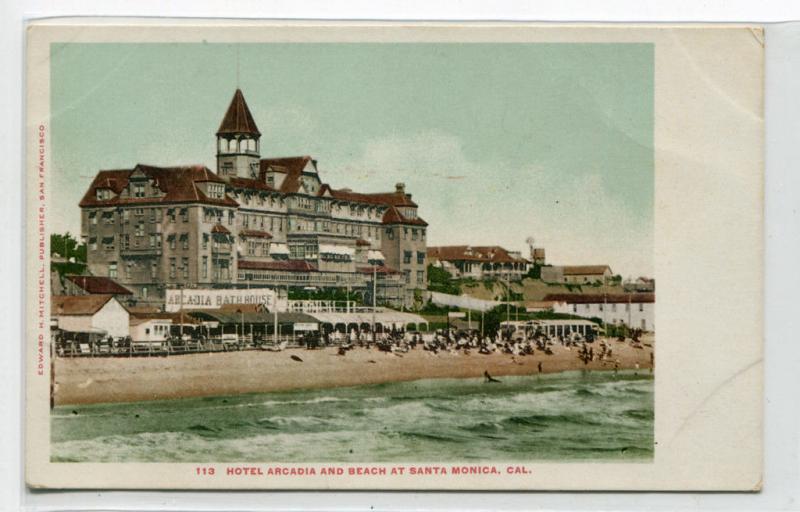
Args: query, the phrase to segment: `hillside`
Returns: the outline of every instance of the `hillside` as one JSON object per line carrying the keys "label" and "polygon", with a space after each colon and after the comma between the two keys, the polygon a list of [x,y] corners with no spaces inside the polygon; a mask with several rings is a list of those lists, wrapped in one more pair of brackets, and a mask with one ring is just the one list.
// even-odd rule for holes
{"label": "hillside", "polygon": [[[594,286],[590,285],[586,286],[554,284],[545,283],[538,279],[526,278],[521,282],[511,283],[512,298],[517,300],[532,301],[541,301],[547,294],[566,293],[585,293],[590,294],[607,292],[608,293],[624,293],[621,285]],[[463,294],[473,297],[486,300],[504,300],[506,296],[505,283],[500,281],[491,280],[482,282],[476,281],[468,281],[460,283]]]}

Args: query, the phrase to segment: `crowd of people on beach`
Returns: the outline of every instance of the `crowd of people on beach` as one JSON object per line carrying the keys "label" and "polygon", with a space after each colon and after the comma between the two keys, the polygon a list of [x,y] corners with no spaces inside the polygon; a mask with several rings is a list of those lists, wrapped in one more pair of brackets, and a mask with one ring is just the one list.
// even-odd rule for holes
{"label": "crowd of people on beach", "polygon": [[[476,330],[441,329],[430,333],[413,332],[397,329],[373,334],[367,331],[358,331],[354,330],[347,334],[339,332],[326,333],[312,342],[309,337],[306,347],[310,349],[327,346],[336,346],[338,355],[344,356],[351,350],[356,348],[377,349],[381,351],[401,355],[411,350],[419,349],[433,353],[444,353],[469,355],[473,353],[485,355],[492,354],[507,354],[513,356],[532,356],[537,353],[547,355],[552,355],[556,346],[566,350],[575,350],[578,358],[586,365],[593,361],[611,361],[614,353],[613,345],[606,339],[599,339],[598,343],[593,333],[586,337],[576,332],[555,336],[546,334],[532,325],[524,330],[504,327],[492,334],[484,335]],[[630,343],[632,347],[642,349],[641,331],[631,331]],[[621,336],[616,341],[625,342],[627,337]]]}

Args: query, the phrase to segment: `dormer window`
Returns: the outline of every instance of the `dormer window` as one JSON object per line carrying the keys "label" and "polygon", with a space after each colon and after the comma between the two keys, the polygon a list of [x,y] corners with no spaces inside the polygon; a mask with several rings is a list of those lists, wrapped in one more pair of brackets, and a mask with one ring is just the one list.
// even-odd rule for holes
{"label": "dormer window", "polygon": [[145,197],[145,184],[143,183],[137,183],[133,184],[133,196],[137,198],[141,198]]}
{"label": "dormer window", "polygon": [[96,196],[97,200],[107,200],[111,198],[111,190],[106,188],[98,188],[96,191]]}
{"label": "dormer window", "polygon": [[207,188],[209,197],[217,199],[224,199],[225,189],[223,184],[213,183],[208,183]]}

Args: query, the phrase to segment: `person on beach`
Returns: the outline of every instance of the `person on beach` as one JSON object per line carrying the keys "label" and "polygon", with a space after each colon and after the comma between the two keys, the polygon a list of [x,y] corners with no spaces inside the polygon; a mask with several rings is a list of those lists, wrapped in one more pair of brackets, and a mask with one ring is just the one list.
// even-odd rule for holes
{"label": "person on beach", "polygon": [[540,361],[539,361],[537,366],[538,368],[538,372],[541,374],[543,371],[543,363]]}

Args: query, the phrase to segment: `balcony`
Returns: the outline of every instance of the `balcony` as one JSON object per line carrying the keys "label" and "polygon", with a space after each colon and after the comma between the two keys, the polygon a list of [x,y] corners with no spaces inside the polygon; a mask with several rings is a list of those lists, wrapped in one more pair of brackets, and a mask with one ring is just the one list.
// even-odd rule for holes
{"label": "balcony", "polygon": [[214,254],[232,254],[232,244],[213,243],[211,247],[211,252]]}
{"label": "balcony", "polygon": [[126,248],[120,248],[120,255],[123,257],[152,257],[161,256],[162,252],[162,248],[160,245],[155,247],[147,246],[140,246],[138,247],[130,246]]}

